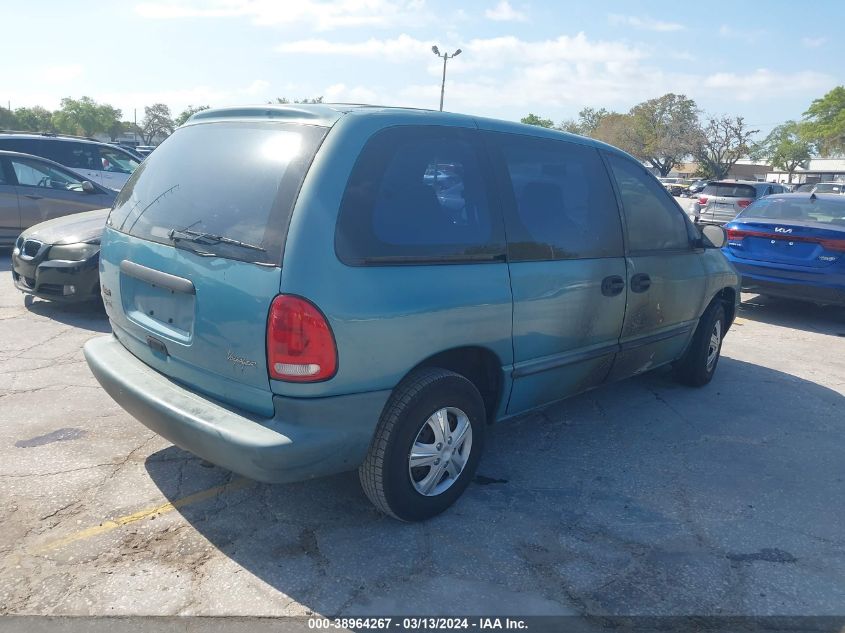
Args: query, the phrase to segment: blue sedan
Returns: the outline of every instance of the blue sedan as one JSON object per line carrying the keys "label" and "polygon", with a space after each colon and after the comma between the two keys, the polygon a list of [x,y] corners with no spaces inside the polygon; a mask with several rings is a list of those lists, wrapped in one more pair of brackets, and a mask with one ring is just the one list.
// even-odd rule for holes
{"label": "blue sedan", "polygon": [[845,196],[830,194],[817,194],[793,193],[768,196],[755,201],[726,226],[728,240],[724,253],[741,274],[743,291],[810,301],[821,304],[845,305]]}

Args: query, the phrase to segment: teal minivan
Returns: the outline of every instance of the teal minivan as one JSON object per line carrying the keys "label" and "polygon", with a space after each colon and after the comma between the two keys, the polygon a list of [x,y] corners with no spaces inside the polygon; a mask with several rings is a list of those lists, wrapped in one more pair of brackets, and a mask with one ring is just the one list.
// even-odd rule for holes
{"label": "teal minivan", "polygon": [[487,425],[603,384],[671,363],[680,381],[697,387],[710,382],[739,298],[739,277],[720,251],[725,232],[715,225],[700,233],[658,181],[638,161],[611,146],[560,132],[508,122],[424,110],[324,104],[217,109],[197,113],[137,168],[115,202],[102,239],[99,285],[114,334],[90,340],[84,348],[88,364],[107,392],[134,417],[175,444],[211,462],[256,480],[287,483],[358,468],[364,492],[381,511],[403,520],[424,520],[448,508],[468,486],[482,453]]}

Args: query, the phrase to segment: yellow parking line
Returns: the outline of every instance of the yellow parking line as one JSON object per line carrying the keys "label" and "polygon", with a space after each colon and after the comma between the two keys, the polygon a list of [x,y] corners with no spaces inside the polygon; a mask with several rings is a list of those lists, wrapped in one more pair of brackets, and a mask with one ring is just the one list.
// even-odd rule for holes
{"label": "yellow parking line", "polygon": [[230,492],[244,488],[256,482],[248,479],[237,479],[229,483],[213,487],[155,507],[149,508],[111,520],[107,520],[100,524],[69,535],[30,550],[32,554],[42,554],[65,546],[69,544],[103,534],[128,524],[139,521],[148,517],[162,515],[182,507],[209,499],[225,492]]}

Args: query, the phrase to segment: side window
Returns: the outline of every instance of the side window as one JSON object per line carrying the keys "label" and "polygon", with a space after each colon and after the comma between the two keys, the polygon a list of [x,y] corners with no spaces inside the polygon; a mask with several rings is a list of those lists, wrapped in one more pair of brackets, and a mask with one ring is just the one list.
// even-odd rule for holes
{"label": "side window", "polygon": [[493,155],[500,157],[508,174],[500,179],[508,189],[504,192],[506,228],[510,260],[515,261],[613,257],[623,256],[622,232],[618,208],[607,171],[596,149],[571,142],[492,132],[489,137]]}
{"label": "side window", "polygon": [[362,151],[353,169],[343,197],[335,237],[336,250],[341,261],[351,265],[389,263],[411,263],[429,260],[488,260],[504,252],[504,243],[501,222],[491,210],[489,186],[472,132],[456,128],[429,126],[404,126],[383,130],[372,137]]}
{"label": "side window", "polygon": [[628,247],[630,251],[671,250],[689,249],[690,239],[685,218],[682,211],[662,186],[640,165],[629,159],[609,153],[607,157],[612,169],[620,194],[625,215],[628,235]]}
{"label": "side window", "polygon": [[101,169],[108,172],[125,174],[129,174],[133,173],[140,163],[128,154],[118,149],[100,145],[99,150]]}
{"label": "side window", "polygon": [[83,191],[81,181],[67,172],[59,170],[48,164],[27,159],[11,158],[10,162],[19,185],[26,186],[75,191]]}
{"label": "side window", "polygon": [[45,146],[41,155],[72,169],[97,170],[102,170],[102,164],[99,154],[99,146],[94,143],[82,143],[55,139],[45,142]]}
{"label": "side window", "polygon": [[41,144],[39,140],[26,138],[0,138],[0,150],[12,151],[36,155],[40,155],[39,148]]}

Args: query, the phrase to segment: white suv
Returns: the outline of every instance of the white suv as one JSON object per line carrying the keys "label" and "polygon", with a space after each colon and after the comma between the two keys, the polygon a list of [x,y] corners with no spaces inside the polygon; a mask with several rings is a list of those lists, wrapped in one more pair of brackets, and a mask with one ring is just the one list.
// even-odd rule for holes
{"label": "white suv", "polygon": [[0,150],[14,151],[37,156],[51,160],[71,169],[88,179],[109,189],[119,191],[140,163],[137,158],[122,148],[109,144],[83,138],[48,134],[26,133],[0,133]]}
{"label": "white suv", "polygon": [[779,184],[766,182],[731,180],[723,180],[709,183],[701,192],[697,200],[690,205],[689,213],[694,216],[695,222],[718,224],[726,223],[734,219],[736,215],[757,199],[767,195],[778,193],[788,193],[787,189]]}

